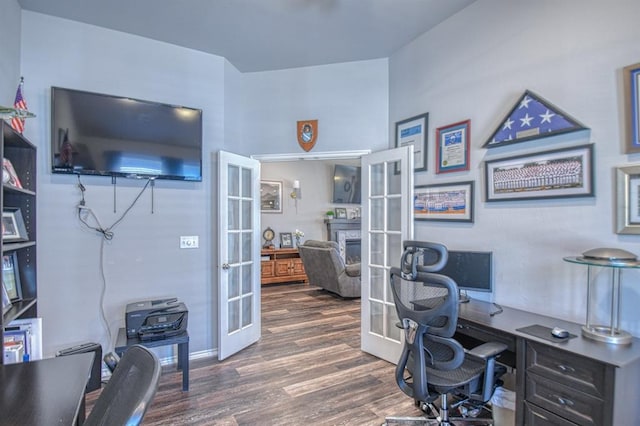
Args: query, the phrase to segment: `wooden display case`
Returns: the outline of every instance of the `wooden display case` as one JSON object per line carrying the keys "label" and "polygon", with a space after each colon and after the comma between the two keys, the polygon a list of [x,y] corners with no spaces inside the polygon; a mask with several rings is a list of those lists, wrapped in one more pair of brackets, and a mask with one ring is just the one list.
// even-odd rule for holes
{"label": "wooden display case", "polygon": [[261,251],[262,260],[261,265],[261,284],[275,284],[291,282],[308,282],[308,278],[305,273],[304,266],[298,252],[297,248],[288,248],[284,249],[265,249]]}

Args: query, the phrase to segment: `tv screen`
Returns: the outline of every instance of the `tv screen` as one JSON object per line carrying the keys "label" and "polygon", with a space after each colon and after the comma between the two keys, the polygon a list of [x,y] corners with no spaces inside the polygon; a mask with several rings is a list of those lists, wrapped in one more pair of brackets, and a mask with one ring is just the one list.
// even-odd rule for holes
{"label": "tv screen", "polygon": [[361,204],[361,169],[359,166],[341,165],[335,165],[334,173],[333,198],[332,203]]}
{"label": "tv screen", "polygon": [[153,177],[163,179],[202,181],[202,111],[198,109],[56,87],[51,88],[51,157],[53,173],[80,174],[132,177]]}

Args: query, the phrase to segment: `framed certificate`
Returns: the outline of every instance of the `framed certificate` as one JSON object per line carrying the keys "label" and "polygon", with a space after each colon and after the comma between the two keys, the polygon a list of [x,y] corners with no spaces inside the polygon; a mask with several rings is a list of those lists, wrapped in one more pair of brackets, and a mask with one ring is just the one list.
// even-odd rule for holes
{"label": "framed certificate", "polygon": [[[414,154],[414,171],[427,171],[427,165],[428,118],[428,112],[420,115],[403,120],[396,123],[396,147],[407,146],[412,146]],[[399,169],[395,171],[399,174]]]}

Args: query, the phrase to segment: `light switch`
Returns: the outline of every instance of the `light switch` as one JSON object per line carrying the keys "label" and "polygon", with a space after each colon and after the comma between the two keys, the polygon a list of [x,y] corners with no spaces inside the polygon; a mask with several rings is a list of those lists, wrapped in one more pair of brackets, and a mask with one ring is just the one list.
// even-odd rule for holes
{"label": "light switch", "polygon": [[180,239],[180,247],[181,249],[190,248],[198,248],[199,246],[199,237],[197,236],[181,236]]}

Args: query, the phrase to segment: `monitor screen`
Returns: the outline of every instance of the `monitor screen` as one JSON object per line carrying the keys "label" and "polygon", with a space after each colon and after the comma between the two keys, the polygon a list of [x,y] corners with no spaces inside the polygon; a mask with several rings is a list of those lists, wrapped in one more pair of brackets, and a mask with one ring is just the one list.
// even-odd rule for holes
{"label": "monitor screen", "polygon": [[202,110],[123,97],[52,87],[51,92],[51,157],[53,173],[82,174],[133,177],[152,177],[164,179],[202,181]]}
{"label": "monitor screen", "polygon": [[470,251],[462,251],[448,250],[448,260],[444,268],[437,273],[448,276],[456,282],[460,290],[469,291],[492,292],[492,252]]}

